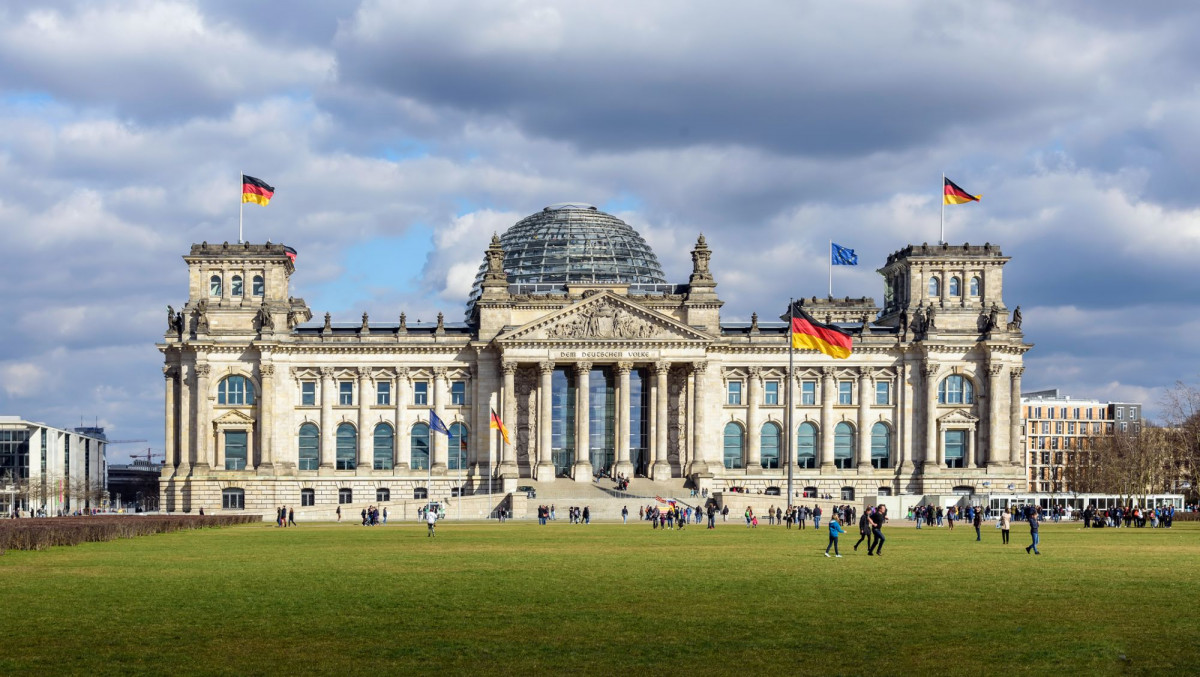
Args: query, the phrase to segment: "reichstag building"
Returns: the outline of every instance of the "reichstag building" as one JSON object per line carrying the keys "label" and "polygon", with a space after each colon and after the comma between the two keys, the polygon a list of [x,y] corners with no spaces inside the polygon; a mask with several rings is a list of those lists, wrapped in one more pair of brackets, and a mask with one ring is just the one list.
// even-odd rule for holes
{"label": "reichstag building", "polygon": [[[700,236],[691,252],[692,271],[685,284],[667,282],[653,250],[630,225],[587,204],[558,204],[520,220],[488,245],[462,321],[411,322],[404,316],[334,324],[328,314],[315,320],[304,300],[289,295],[289,278],[296,272],[294,251],[280,244],[195,244],[184,259],[189,269],[188,299],[179,311],[168,310],[168,330],[158,347],[164,356],[166,466],[161,479],[162,506],[171,511],[230,509],[270,513],[282,503],[328,515],[338,505],[472,494],[537,482],[591,482],[598,472],[648,478],[670,493],[687,487],[773,493],[793,466],[796,491],[861,501],[866,496],[957,493],[1022,482],[1020,388],[1025,350],[1018,310],[1012,319],[1002,296],[1005,258],[996,245],[912,245],[895,251],[878,270],[884,284],[882,306],[870,298],[805,297],[800,304],[817,320],[839,324],[853,334],[853,354],[841,361],[813,351],[796,351],[792,378],[788,378],[787,298],[776,299],[749,323],[721,321],[720,258]],[[493,409],[506,426],[511,444],[489,425]],[[789,389],[793,403],[793,435],[784,433]],[[450,434],[431,431],[431,409]]]}

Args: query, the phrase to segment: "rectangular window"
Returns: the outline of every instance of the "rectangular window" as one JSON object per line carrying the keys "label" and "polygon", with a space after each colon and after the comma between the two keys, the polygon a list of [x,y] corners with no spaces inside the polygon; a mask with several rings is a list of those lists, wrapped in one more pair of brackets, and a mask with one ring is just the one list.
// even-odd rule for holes
{"label": "rectangular window", "polygon": [[1120,431],[1122,432],[1126,432],[1127,430],[1127,423],[1125,422],[1121,422],[1120,425]]}
{"label": "rectangular window", "polygon": [[1055,424],[1055,434],[1059,435],[1063,435],[1063,422],[1058,420]]}
{"label": "rectangular window", "polygon": [[303,381],[301,384],[301,406],[315,406],[316,402],[315,401],[316,397],[315,393],[316,389],[316,381]]}
{"label": "rectangular window", "polygon": [[429,401],[428,394],[428,387],[429,385],[427,381],[415,381],[413,384],[413,401],[414,405],[428,405]]}
{"label": "rectangular window", "polygon": [[966,449],[966,430],[947,430],[944,434],[944,439],[945,459],[947,467],[956,468],[964,467],[964,461]]}
{"label": "rectangular window", "polygon": [[1055,409],[1054,407],[1050,407],[1049,409],[1048,407],[1048,418],[1050,419],[1054,419],[1055,417]]}
{"label": "rectangular window", "polygon": [[801,405],[815,405],[816,401],[816,381],[805,381],[801,382]]}
{"label": "rectangular window", "polygon": [[727,388],[727,405],[742,405],[742,383],[738,381],[729,381]]}
{"label": "rectangular window", "polygon": [[312,489],[301,489],[301,507],[310,507],[315,506],[315,491]]}
{"label": "rectangular window", "polygon": [[451,406],[462,406],[466,404],[466,385],[464,381],[453,381],[451,384]]}
{"label": "rectangular window", "polygon": [[1116,418],[1119,422],[1119,420],[1123,420],[1124,408],[1122,407],[1116,407]]}
{"label": "rectangular window", "polygon": [[245,470],[247,461],[247,433],[244,429],[237,431],[226,431],[224,435],[225,449],[225,470]]}
{"label": "rectangular window", "polygon": [[1080,418],[1080,411],[1082,411],[1078,408],[1073,409],[1073,418],[1078,419]]}
{"label": "rectangular window", "polygon": [[1076,434],[1076,426],[1075,422],[1069,422],[1067,426],[1067,433],[1072,435]]}
{"label": "rectangular window", "polygon": [[339,504],[349,504],[353,502],[352,493],[352,489],[348,488],[339,488]]}
{"label": "rectangular window", "polygon": [[1098,422],[1094,422],[1092,425],[1092,432],[1095,436],[1101,434],[1101,424]]}
{"label": "rectangular window", "polygon": [[1050,423],[1047,421],[1042,421],[1042,434],[1050,434]]}
{"label": "rectangular window", "polygon": [[1043,452],[1041,456],[1041,465],[1049,465],[1050,454],[1049,452]]}
{"label": "rectangular window", "polygon": [[880,381],[876,383],[876,405],[890,405],[890,382],[884,381]]}
{"label": "rectangular window", "polygon": [[339,381],[339,404],[345,406],[353,405],[353,381]]}
{"label": "rectangular window", "polygon": [[1035,418],[1039,418],[1038,419],[1042,418],[1042,410],[1041,406],[1036,408]]}
{"label": "rectangular window", "polygon": [[1054,455],[1054,463],[1057,465],[1061,465],[1063,456],[1062,452],[1056,452]]}
{"label": "rectangular window", "polygon": [[387,382],[381,382],[376,385],[376,405],[386,406],[391,404],[391,392],[390,388],[391,384]]}
{"label": "rectangular window", "polygon": [[779,381],[765,381],[764,405],[779,405]]}
{"label": "rectangular window", "polygon": [[853,405],[853,383],[850,381],[838,381],[838,405]]}

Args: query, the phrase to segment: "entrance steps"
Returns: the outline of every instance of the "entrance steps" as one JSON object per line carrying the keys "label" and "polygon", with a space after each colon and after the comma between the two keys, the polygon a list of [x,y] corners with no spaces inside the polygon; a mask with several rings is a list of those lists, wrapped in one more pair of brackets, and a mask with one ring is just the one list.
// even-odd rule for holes
{"label": "entrance steps", "polygon": [[[667,482],[656,482],[643,478],[633,479],[625,492],[617,491],[613,481],[606,479],[596,482],[578,483],[564,478],[549,482],[521,481],[519,487],[531,486],[536,493],[534,498],[525,500],[529,517],[535,517],[537,505],[554,505],[559,523],[567,520],[567,507],[588,507],[592,520],[620,521],[622,507],[628,507],[631,523],[637,522],[638,508],[658,504],[656,497],[673,500],[684,506],[697,506],[703,504],[703,498],[690,496],[691,490],[684,487],[684,479],[673,479]],[[525,498],[521,492],[515,492],[514,497]]]}

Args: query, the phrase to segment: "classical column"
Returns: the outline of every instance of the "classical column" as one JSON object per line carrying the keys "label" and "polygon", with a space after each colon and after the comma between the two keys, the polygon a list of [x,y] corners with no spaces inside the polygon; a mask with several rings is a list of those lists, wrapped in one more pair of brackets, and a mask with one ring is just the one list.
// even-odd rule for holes
{"label": "classical column", "polygon": [[195,443],[194,436],[195,430],[194,426],[192,400],[192,384],[194,380],[188,372],[187,365],[180,363],[178,374],[179,378],[178,431],[179,448],[178,453],[179,462],[177,475],[188,475],[194,460]]}
{"label": "classical column", "polygon": [[617,423],[616,442],[617,460],[615,472],[630,478],[633,474],[633,467],[630,458],[630,410],[631,406],[630,389],[630,374],[633,367],[633,362],[618,362],[617,367],[619,392],[616,419]]}
{"label": "classical column", "polygon": [[[518,367],[518,362],[505,359],[502,363],[503,377],[503,393],[502,397],[503,415],[502,419],[510,433],[510,442],[516,443],[516,430],[517,404],[515,390],[515,373]],[[515,460],[516,456],[513,444],[506,444],[500,438],[501,452],[501,460],[499,470],[501,474],[516,477],[519,472]]]}
{"label": "classical column", "polygon": [[373,469],[373,432],[370,428],[369,411],[370,401],[373,395],[370,385],[371,370],[366,367],[359,367],[357,371],[358,381],[358,416],[357,420],[358,434],[358,453],[356,467],[359,471]]}
{"label": "classical column", "polygon": [[[437,415],[447,427],[445,409],[448,400],[447,371],[446,367],[436,367],[434,371],[434,394],[433,409]],[[431,434],[432,454],[432,461],[430,469],[433,474],[443,474],[447,473],[448,447],[449,441],[447,435],[434,432]]]}
{"label": "classical column", "polygon": [[938,370],[937,363],[928,362],[923,365],[922,372],[922,384],[925,389],[925,441],[923,459],[923,472],[938,472],[944,465],[944,448],[939,439],[937,427],[937,390],[935,378]]}
{"label": "classical column", "polygon": [[1015,467],[1024,467],[1022,457],[1024,445],[1020,435],[1021,413],[1021,379],[1023,372],[1023,367],[1011,367],[1010,372],[1010,392],[1009,421],[1010,430],[1009,439],[1009,463]]}
{"label": "classical column", "polygon": [[704,395],[706,388],[705,377],[707,370],[707,362],[699,361],[692,364],[694,379],[692,416],[693,458],[691,474],[711,474],[710,458],[704,451],[703,439],[705,428],[705,420],[704,416],[705,408]]}
{"label": "classical column", "polygon": [[174,468],[180,465],[176,440],[176,410],[175,393],[178,375],[178,368],[171,366],[164,366],[162,370],[165,381],[165,404],[164,459],[167,468]]}
{"label": "classical column", "polygon": [[856,467],[859,474],[868,474],[874,471],[871,460],[870,411],[871,385],[873,378],[873,367],[860,367],[857,387],[858,393],[858,415],[857,420],[858,434],[857,439],[858,443]]}
{"label": "classical column", "polygon": [[540,481],[549,481],[554,479],[555,473],[553,460],[552,411],[552,378],[555,365],[553,361],[541,361],[538,366],[539,370],[538,417],[538,435],[537,450],[538,462],[536,472],[536,478]]}
{"label": "classical column", "polygon": [[196,411],[196,469],[202,472],[206,472],[211,469],[211,442],[214,436],[211,428],[210,421],[209,375],[212,367],[206,363],[200,363],[195,366],[196,382],[196,387],[194,395],[194,404]]}
{"label": "classical column", "polygon": [[395,426],[397,457],[395,466],[396,470],[409,470],[411,462],[411,438],[407,421],[407,407],[411,396],[408,369],[405,367],[401,367],[396,370],[397,374],[396,379]]}
{"label": "classical column", "polygon": [[[260,459],[257,469],[268,475],[273,471],[274,462],[273,432],[275,423],[274,408],[276,392],[275,381],[275,366],[270,363],[260,363],[259,367],[260,381],[258,428],[260,441],[259,449]],[[248,453],[247,464],[247,470],[255,468],[253,459]]]}
{"label": "classical column", "polygon": [[668,480],[671,476],[671,470],[668,459],[669,400],[668,377],[670,363],[666,361],[655,362],[656,392],[657,405],[656,403],[655,457],[651,473],[652,479],[658,481]]}
{"label": "classical column", "polygon": [[747,445],[746,474],[761,474],[761,430],[762,424],[759,420],[759,400],[761,396],[761,367],[753,366],[749,368],[747,383],[748,410],[747,415]]}
{"label": "classical column", "polygon": [[896,392],[897,398],[895,409],[895,420],[897,424],[897,443],[898,457],[897,461],[902,473],[910,473],[914,467],[913,448],[913,425],[915,413],[912,406],[913,398],[913,387],[908,376],[912,373],[912,368],[907,359],[899,364]]}
{"label": "classical column", "polygon": [[575,363],[576,375],[576,425],[575,456],[573,468],[573,477],[576,482],[587,482],[593,479],[593,469],[590,459],[590,371],[592,367],[591,363],[585,362]]}
{"label": "classical column", "polygon": [[334,462],[336,438],[334,433],[333,414],[334,398],[336,397],[334,377],[334,367],[321,367],[321,395],[319,469],[333,469]]}
{"label": "classical column", "polygon": [[821,440],[819,452],[821,474],[836,472],[833,459],[833,450],[835,441],[834,428],[834,404],[836,393],[835,369],[831,367],[822,367],[822,375],[821,396],[822,400],[821,421]]}

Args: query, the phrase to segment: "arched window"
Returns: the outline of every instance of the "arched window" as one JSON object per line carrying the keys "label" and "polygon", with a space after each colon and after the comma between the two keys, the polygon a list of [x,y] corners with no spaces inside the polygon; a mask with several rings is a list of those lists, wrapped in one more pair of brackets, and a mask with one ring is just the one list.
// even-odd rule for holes
{"label": "arched window", "polygon": [[780,468],[780,451],[782,432],[780,427],[776,424],[772,422],[766,422],[761,429],[761,444],[760,451],[761,467],[765,469],[770,468]]}
{"label": "arched window", "polygon": [[246,377],[239,375],[231,375],[222,380],[218,386],[218,405],[237,405],[242,406],[255,404],[255,393],[253,383]]}
{"label": "arched window", "polygon": [[853,427],[849,423],[841,422],[835,428],[834,464],[838,468],[844,469],[853,467],[853,459],[855,446],[855,432]]}
{"label": "arched window", "polygon": [[387,423],[380,423],[375,428],[373,438],[373,470],[389,470],[393,468],[394,431],[391,425]]}
{"label": "arched window", "polygon": [[939,383],[938,392],[938,404],[972,404],[974,400],[974,387],[972,381],[966,377],[958,374],[948,376]]}
{"label": "arched window", "polygon": [[319,431],[316,425],[311,423],[304,423],[299,430],[299,470],[317,470],[319,466],[319,450],[320,444]]}
{"label": "arched window", "polygon": [[970,296],[977,297],[981,295],[982,281],[978,276],[973,276],[970,281],[969,292]]}
{"label": "arched window", "polygon": [[244,509],[244,490],[239,488],[227,488],[222,490],[222,508],[232,510],[240,510]]}
{"label": "arched window", "polygon": [[210,296],[218,297],[222,295],[222,281],[220,276],[213,274],[210,279]]}
{"label": "arched window", "polygon": [[449,428],[448,470],[458,470],[466,468],[468,434],[466,426],[461,423],[454,423]]}
{"label": "arched window", "polygon": [[804,422],[799,427],[797,433],[797,460],[799,468],[817,468],[818,430],[812,422]]}
{"label": "arched window", "polygon": [[236,297],[243,296],[243,278],[239,275],[234,275],[231,280],[231,296]]}
{"label": "arched window", "polygon": [[871,436],[871,458],[872,466],[877,469],[890,467],[891,445],[891,431],[888,425],[879,421],[872,427]]}
{"label": "arched window", "polygon": [[928,289],[929,295],[931,297],[940,297],[940,281],[938,277],[934,276],[929,279]]}
{"label": "arched window", "polygon": [[354,470],[356,466],[357,444],[357,432],[354,426],[348,423],[343,423],[338,426],[336,433],[336,470]]}
{"label": "arched window", "polygon": [[724,461],[726,469],[735,469],[743,467],[743,431],[740,425],[734,422],[729,422],[724,429]]}
{"label": "arched window", "polygon": [[956,297],[961,295],[961,286],[959,278],[956,276],[952,276],[949,281],[949,295]]}
{"label": "arched window", "polygon": [[265,290],[265,285],[263,276],[259,275],[255,275],[252,279],[252,295],[256,297],[264,296]]}
{"label": "arched window", "polygon": [[411,462],[410,467],[414,470],[424,470],[429,469],[430,455],[430,429],[428,425],[424,423],[418,423],[411,429]]}

